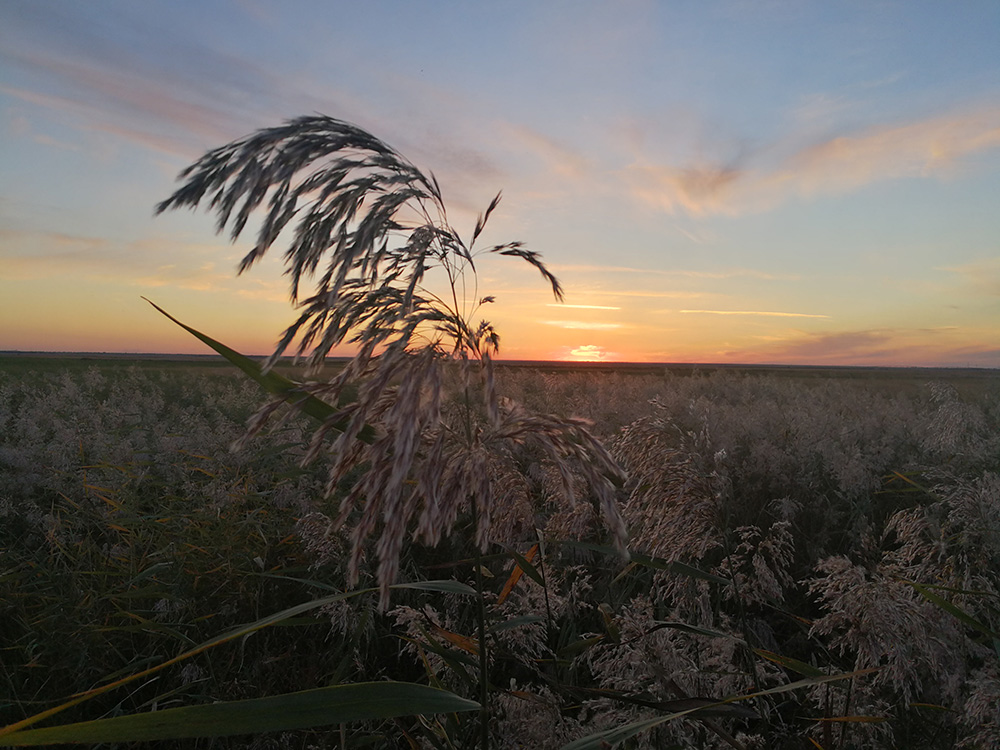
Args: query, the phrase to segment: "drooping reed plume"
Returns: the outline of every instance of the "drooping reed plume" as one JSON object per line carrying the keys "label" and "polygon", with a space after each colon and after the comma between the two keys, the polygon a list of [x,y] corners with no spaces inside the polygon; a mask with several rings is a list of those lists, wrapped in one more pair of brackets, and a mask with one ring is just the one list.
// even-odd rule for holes
{"label": "drooping reed plume", "polygon": [[[562,287],[537,254],[514,242],[473,249],[499,199],[499,193],[477,221],[468,244],[450,224],[438,182],[373,135],[349,123],[323,116],[308,116],[259,132],[209,152],[182,173],[183,186],[155,210],[204,205],[217,215],[217,230],[238,239],[255,212],[263,213],[255,244],[238,266],[241,274],[267,253],[280,238],[289,238],[284,257],[291,299],[301,313],[280,339],[269,366],[291,347],[316,372],[328,354],[345,343],[357,349],[347,366],[328,382],[311,390],[339,407],[336,414],[315,432],[309,459],[329,448],[334,457],[327,490],[332,493],[350,468],[363,464],[367,469],[342,500],[334,527],[353,523],[348,580],[357,582],[366,540],[377,533],[378,577],[385,605],[407,536],[433,545],[451,532],[462,510],[472,510],[476,522],[475,543],[484,550],[492,540],[491,520],[504,496],[490,479],[504,474],[513,464],[512,449],[526,441],[536,444],[561,473],[567,499],[573,502],[574,473],[585,477],[617,546],[624,549],[625,529],[614,498],[621,471],[583,421],[530,413],[497,397],[492,364],[500,339],[489,321],[474,319],[493,298],[479,295],[475,259],[484,252],[519,258],[537,268],[560,300]],[[251,427],[257,430],[278,405],[272,404]],[[301,287],[311,281],[316,286],[304,296]]]}

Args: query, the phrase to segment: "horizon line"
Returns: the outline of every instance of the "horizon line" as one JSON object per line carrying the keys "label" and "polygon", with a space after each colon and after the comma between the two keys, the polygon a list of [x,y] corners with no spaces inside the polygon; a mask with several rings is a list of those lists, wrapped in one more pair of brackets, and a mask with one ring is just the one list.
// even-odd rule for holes
{"label": "horizon line", "polygon": [[[741,368],[775,368],[911,370],[971,370],[1000,372],[1000,368],[987,365],[930,364],[926,365],[874,364],[831,364],[792,362],[710,362],[603,360],[558,360],[508,359],[497,357],[492,360],[498,364],[515,365],[536,365],[561,367],[580,366],[610,366],[639,368],[670,367],[696,368],[701,367],[736,369]],[[186,358],[217,359],[221,362],[228,361],[218,353],[136,352],[53,350],[0,350],[0,357],[45,357],[129,359],[182,359]],[[334,362],[349,361],[351,356],[327,356],[327,360]],[[243,354],[250,359],[267,359],[271,354]],[[294,355],[283,355],[279,361],[290,362],[295,359]]]}

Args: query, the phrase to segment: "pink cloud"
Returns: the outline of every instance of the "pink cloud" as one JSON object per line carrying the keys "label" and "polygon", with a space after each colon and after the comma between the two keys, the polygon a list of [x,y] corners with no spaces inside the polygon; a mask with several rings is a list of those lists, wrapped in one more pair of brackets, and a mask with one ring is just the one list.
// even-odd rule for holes
{"label": "pink cloud", "polygon": [[524,126],[506,122],[502,128],[514,142],[514,148],[518,151],[529,151],[544,161],[555,174],[564,179],[579,180],[588,170],[588,161],[583,155],[542,133]]}
{"label": "pink cloud", "polygon": [[239,129],[237,118],[220,108],[203,102],[191,101],[178,94],[180,88],[164,81],[147,77],[136,71],[119,69],[82,60],[66,61],[33,52],[21,52],[18,56],[20,62],[42,71],[66,86],[73,93],[64,95],[6,86],[0,87],[0,91],[30,103],[77,116],[86,128],[126,137],[145,146],[169,153],[189,157],[196,144],[223,142],[230,140]]}
{"label": "pink cloud", "polygon": [[905,123],[874,126],[853,134],[836,136],[797,150],[776,164],[752,168],[707,162],[685,167],[637,162],[624,170],[623,176],[634,197],[654,208],[670,213],[683,212],[696,216],[715,214],[735,215],[771,209],[795,196],[845,193],[876,182],[904,178],[947,177],[964,167],[963,161],[972,155],[1000,147],[1000,107],[988,107]]}
{"label": "pink cloud", "polygon": [[751,350],[737,350],[720,353],[729,361],[744,363],[770,363],[832,365],[911,366],[973,366],[1000,367],[1000,351],[994,346],[971,344],[959,337],[960,331],[949,326],[935,329],[880,329],[802,334]]}
{"label": "pink cloud", "polygon": [[692,167],[677,167],[654,165],[634,165],[626,170],[626,179],[631,184],[633,195],[651,206],[673,214],[680,209],[689,214],[697,216],[714,213],[725,213],[728,205],[732,199],[735,183],[743,176],[739,169],[706,164]]}

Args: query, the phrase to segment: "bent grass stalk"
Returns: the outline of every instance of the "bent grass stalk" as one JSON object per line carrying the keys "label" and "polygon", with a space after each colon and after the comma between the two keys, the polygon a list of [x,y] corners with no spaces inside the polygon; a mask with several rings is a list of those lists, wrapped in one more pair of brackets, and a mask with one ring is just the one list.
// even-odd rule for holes
{"label": "bent grass stalk", "polygon": [[[249,219],[268,200],[254,246],[239,265],[241,273],[256,263],[282,235],[291,238],[285,254],[291,300],[301,312],[297,321],[287,328],[262,372],[248,372],[287,401],[289,385],[267,381],[273,365],[292,344],[314,372],[335,347],[352,343],[357,350],[343,371],[325,384],[306,391],[339,404],[315,433],[306,462],[328,449],[333,459],[327,489],[331,496],[350,470],[363,465],[366,470],[341,500],[335,528],[352,524],[347,583],[353,586],[359,581],[366,541],[375,534],[381,609],[387,609],[407,535],[433,546],[449,535],[463,509],[472,508],[477,559],[495,540],[490,530],[499,492],[490,480],[491,465],[518,472],[513,451],[528,442],[539,446],[562,477],[565,499],[574,504],[573,471],[582,474],[595,494],[616,547],[624,554],[627,534],[613,494],[623,480],[619,467],[582,421],[529,413],[514,404],[502,403],[496,394],[493,359],[499,348],[499,335],[488,321],[472,318],[495,298],[479,295],[476,257],[484,253],[517,258],[536,268],[560,301],[563,287],[535,252],[514,241],[477,249],[475,245],[500,201],[499,193],[477,220],[468,245],[449,222],[441,190],[433,174],[425,174],[381,140],[352,124],[318,115],[266,129],[208,153],[181,174],[184,184],[155,211],[206,204],[217,214],[217,232],[229,228],[232,240],[238,239]],[[477,566],[482,703],[481,746],[489,748],[489,664],[481,568]],[[435,270],[443,274],[447,293],[437,295],[426,277]],[[250,432],[260,428],[276,409],[275,403],[261,411]],[[316,284],[313,294],[301,299],[300,288],[310,279]],[[356,389],[356,400],[343,404],[348,389]]]}

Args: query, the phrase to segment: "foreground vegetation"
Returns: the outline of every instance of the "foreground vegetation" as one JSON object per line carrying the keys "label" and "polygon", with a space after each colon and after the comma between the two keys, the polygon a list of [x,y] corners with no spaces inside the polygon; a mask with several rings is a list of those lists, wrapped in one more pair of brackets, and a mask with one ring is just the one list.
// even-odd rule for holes
{"label": "foreground vegetation", "polygon": [[[611,554],[591,503],[567,507],[555,501],[559,479],[529,450],[519,457],[527,481],[513,483],[494,522],[499,542],[484,558],[494,737],[500,747],[556,747],[599,730],[688,708],[685,698],[722,698],[785,685],[804,677],[879,668],[860,677],[744,701],[745,710],[671,720],[628,741],[635,747],[801,747],[805,736],[824,747],[988,747],[1000,740],[1000,658],[997,647],[1000,546],[1000,389],[995,381],[940,381],[891,389],[881,382],[720,372],[702,376],[557,373],[500,368],[497,389],[519,403],[591,419],[631,477],[621,496],[634,554],[627,565]],[[187,370],[91,367],[71,374],[54,366],[45,371],[0,375],[0,542],[4,700],[0,722],[13,722],[104,681],[151,666],[242,624],[346,588],[344,558],[350,539],[328,531],[338,500],[324,498],[324,460],[301,469],[293,460],[308,451],[309,425],[292,419],[232,453],[261,397],[256,386],[230,377]],[[457,594],[400,590],[383,614],[376,591],[309,611],[70,709],[63,721],[282,693],[331,684],[389,679],[422,682],[477,698],[478,643],[474,598]],[[234,746],[277,747],[389,745],[462,746],[474,721],[457,714],[233,738]],[[436,548],[412,547],[400,563],[405,581],[449,579],[473,584],[476,573],[468,546],[446,540]],[[190,740],[192,746],[219,747],[224,740]]]}

